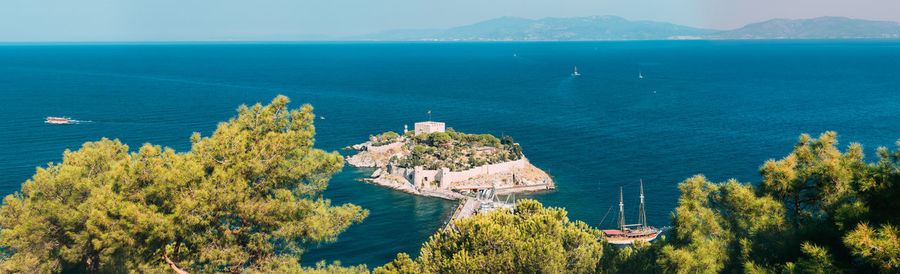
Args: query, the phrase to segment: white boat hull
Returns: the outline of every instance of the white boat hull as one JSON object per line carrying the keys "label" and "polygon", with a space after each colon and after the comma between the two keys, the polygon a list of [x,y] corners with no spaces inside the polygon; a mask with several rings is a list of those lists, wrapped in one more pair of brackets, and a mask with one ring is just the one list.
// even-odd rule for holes
{"label": "white boat hull", "polygon": [[627,238],[611,238],[607,237],[607,242],[611,244],[622,245],[628,245],[638,241],[646,242],[650,242],[658,238],[659,234],[660,233],[656,233],[656,234],[649,235],[645,237]]}
{"label": "white boat hull", "polygon": [[64,117],[47,117],[45,121],[45,123],[50,124],[75,124],[77,121],[70,118]]}

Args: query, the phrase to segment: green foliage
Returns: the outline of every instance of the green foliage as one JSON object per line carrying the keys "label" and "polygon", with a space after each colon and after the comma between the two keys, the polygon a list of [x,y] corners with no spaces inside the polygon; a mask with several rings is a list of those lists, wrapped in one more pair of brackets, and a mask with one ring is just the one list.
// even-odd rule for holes
{"label": "green foliage", "polygon": [[442,132],[435,132],[428,135],[428,141],[431,146],[440,146],[449,144],[453,139],[446,133]]}
{"label": "green foliage", "polygon": [[400,135],[392,131],[388,131],[378,135],[370,137],[371,141],[372,141],[372,145],[377,146],[386,145],[392,143],[393,143],[399,140]]}
{"label": "green foliage", "polygon": [[314,268],[308,267],[296,267],[276,269],[267,269],[259,273],[295,273],[298,268],[300,272],[308,274],[345,274],[370,273],[365,265],[360,265],[347,267],[341,266],[340,262],[336,262],[328,265],[323,261],[319,261]]}
{"label": "green foliage", "polygon": [[158,272],[170,268],[201,272],[224,271],[263,271],[298,266],[299,256],[308,244],[331,241],[349,225],[360,221],[369,213],[354,205],[333,206],[320,196],[331,176],[343,167],[343,158],[335,152],[329,153],[313,148],[314,130],[312,108],[306,104],[299,110],[287,110],[287,97],[279,96],[268,106],[239,107],[237,117],[219,125],[211,137],[192,136],[193,150],[183,153],[147,144],[134,153],[118,141],[103,140],[84,144],[80,150],[64,152],[63,161],[37,170],[36,174],[23,184],[21,191],[5,198],[0,213],[0,248],[5,256],[2,262],[2,272],[124,272],[131,270]]}
{"label": "green foliage", "polygon": [[642,242],[637,242],[630,246],[626,246],[622,247],[610,244],[605,244],[603,254],[598,272],[615,273],[658,273],[663,272],[656,263],[658,255],[666,240],[666,236],[662,236],[653,244]]}
{"label": "green foliage", "polygon": [[850,248],[853,255],[864,259],[869,263],[885,271],[890,271],[895,272],[900,270],[900,239],[900,230],[893,226],[888,224],[876,229],[870,228],[867,224],[863,223],[858,225],[858,227],[844,237],[844,243]]}
{"label": "green foliage", "polygon": [[387,273],[410,274],[423,273],[424,271],[420,265],[415,261],[410,258],[408,254],[404,253],[400,253],[393,261],[381,267],[375,269],[372,273],[380,274]]}
{"label": "green foliage", "polygon": [[789,265],[785,268],[793,273],[833,273],[840,272],[835,266],[832,258],[827,249],[805,241],[801,246],[803,256],[801,256],[796,264]]}
{"label": "green foliage", "polygon": [[[350,224],[361,221],[369,213],[354,205],[333,206],[320,196],[331,175],[343,168],[340,155],[314,149],[311,106],[288,112],[286,97],[278,97],[268,106],[240,107],[238,116],[220,125],[211,137],[192,136],[193,150],[183,153],[147,144],[134,153],[121,142],[104,139],[64,153],[62,162],[39,169],[19,192],[6,197],[0,210],[0,272],[158,272],[177,268],[199,272],[366,273],[365,266],[346,267],[322,262],[313,267],[300,267],[299,257],[309,244],[331,241]],[[679,184],[680,197],[672,218],[673,230],[652,245],[642,244],[621,248],[600,242],[601,232],[581,222],[570,222],[564,209],[545,207],[533,200],[520,200],[513,211],[498,210],[454,222],[455,229],[437,232],[422,248],[416,260],[401,252],[394,261],[375,269],[376,273],[538,272],[691,273],[731,272],[774,273],[900,272],[900,152],[878,148],[878,162],[865,164],[861,145],[851,144],[844,153],[837,148],[837,134],[828,131],[815,140],[803,134],[791,154],[780,160],[769,160],[760,168],[761,182],[755,185],[736,182],[712,183],[700,174]],[[393,161],[435,169],[442,167],[462,168],[521,158],[521,148],[508,136],[501,139],[486,134],[478,135],[451,132],[414,135],[411,156]],[[389,132],[372,138],[400,138]]]}
{"label": "green foliage", "polygon": [[[661,248],[658,260],[659,266],[668,272],[687,273],[710,271],[736,270],[742,268],[747,262],[754,263],[758,261],[767,262],[778,259],[769,256],[776,255],[769,252],[753,252],[746,250],[756,242],[776,239],[778,234],[783,232],[784,215],[782,205],[769,197],[757,197],[752,187],[732,180],[726,183],[716,184],[707,181],[705,177],[697,175],[679,184],[681,195],[672,220],[674,228],[670,234],[671,238],[665,246]],[[760,246],[761,249],[773,249]]]}
{"label": "green foliage", "polygon": [[491,147],[500,148],[500,141],[501,140],[490,134],[469,134],[458,132],[453,131],[449,131],[445,133],[453,140],[457,142],[474,146],[484,146]]}
{"label": "green foliage", "polygon": [[858,144],[852,144],[846,153],[841,153],[835,146],[837,142],[837,135],[833,132],[826,132],[817,139],[812,139],[806,134],[801,135],[798,143],[791,154],[779,161],[769,160],[760,169],[763,179],[761,186],[762,191],[782,201],[789,210],[792,218],[797,224],[814,223],[833,212],[837,205],[846,200],[854,194],[851,186],[851,182],[859,168],[864,165],[862,147]]}
{"label": "green foliage", "polygon": [[[862,146],[852,143],[844,153],[837,149],[837,134],[827,131],[815,140],[803,134],[791,154],[781,160],[769,160],[760,169],[762,180],[757,189],[733,181],[723,184],[707,183],[703,177],[693,177],[680,185],[681,196],[672,220],[674,227],[671,240],[661,243],[657,262],[664,272],[729,272],[736,271],[758,273],[780,270],[790,273],[869,272],[876,270],[886,272],[900,272],[900,237],[895,225],[900,219],[900,195],[900,151],[891,152],[884,148],[878,148],[879,162],[871,164],[863,162]],[[878,229],[870,228],[869,223],[878,224]]]}
{"label": "green foliage", "polygon": [[455,229],[441,231],[431,237],[422,247],[419,258],[413,261],[405,254],[401,254],[392,262],[382,267],[375,269],[376,273],[519,273],[531,273],[596,272],[603,250],[603,244],[597,240],[602,235],[599,231],[581,222],[570,222],[562,208],[545,208],[538,202],[531,200],[522,200],[517,203],[514,212],[499,210],[456,221]]}
{"label": "green foliage", "polygon": [[365,265],[360,265],[345,267],[338,260],[331,264],[326,264],[325,260],[317,262],[314,267],[301,266],[295,255],[288,254],[283,254],[272,257],[256,267],[242,269],[241,272],[246,273],[306,273],[315,274],[338,273],[343,274],[370,273]]}
{"label": "green foliage", "polygon": [[417,166],[422,166],[428,169],[448,168],[452,171],[461,171],[488,164],[493,164],[516,160],[523,158],[521,146],[513,142],[511,137],[506,137],[501,140],[489,134],[468,134],[452,131],[421,134],[417,135],[410,140],[415,147],[407,158],[393,160],[392,163],[398,166],[407,168]]}
{"label": "green foliage", "polygon": [[[852,143],[844,153],[837,148],[837,134],[827,131],[815,140],[804,134],[788,156],[780,160],[769,160],[760,169],[763,182],[753,185],[730,180],[723,183],[712,183],[700,174],[679,184],[680,196],[672,220],[673,227],[668,238],[663,237],[650,245],[641,244],[622,248],[605,244],[601,252],[583,240],[582,246],[591,246],[590,252],[572,252],[564,242],[561,251],[554,241],[571,238],[556,236],[549,239],[545,235],[560,235],[554,228],[573,227],[591,236],[595,230],[577,222],[573,225],[558,215],[558,209],[543,209],[535,202],[520,203],[514,213],[495,212],[456,222],[457,230],[439,232],[423,247],[420,257],[414,261],[403,253],[393,262],[375,270],[380,273],[461,272],[599,272],[628,273],[776,273],[900,272],[900,230],[896,225],[900,219],[900,152],[878,148],[879,162],[869,164],[862,161],[862,146]],[[508,149],[514,143],[511,138],[503,138],[499,143]],[[585,259],[582,254],[596,254],[594,259]],[[431,153],[424,146],[422,152]],[[597,265],[595,270],[586,265]]]}

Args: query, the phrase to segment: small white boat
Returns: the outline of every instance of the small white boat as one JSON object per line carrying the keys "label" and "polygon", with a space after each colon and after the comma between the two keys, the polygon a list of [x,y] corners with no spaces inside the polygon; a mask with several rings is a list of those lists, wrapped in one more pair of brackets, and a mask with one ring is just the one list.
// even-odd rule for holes
{"label": "small white boat", "polygon": [[574,72],[572,74],[573,77],[577,77],[581,75],[577,70],[577,66],[574,67]]}
{"label": "small white boat", "polygon": [[639,79],[643,79],[644,77],[640,71],[639,74]]}
{"label": "small white boat", "polygon": [[52,124],[73,124],[77,122],[77,121],[67,117],[46,117],[45,123]]}

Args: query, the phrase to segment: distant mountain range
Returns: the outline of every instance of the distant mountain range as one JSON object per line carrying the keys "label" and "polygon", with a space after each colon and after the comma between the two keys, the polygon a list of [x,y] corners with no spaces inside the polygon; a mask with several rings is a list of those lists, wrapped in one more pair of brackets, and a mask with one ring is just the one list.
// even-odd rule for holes
{"label": "distant mountain range", "polygon": [[740,28],[731,30],[720,30],[696,28],[663,22],[647,21],[632,21],[616,16],[595,16],[587,17],[529,19],[514,17],[504,17],[448,29],[417,29],[395,30],[348,38],[348,40],[395,41],[589,41],[612,40],[664,40],[687,39],[843,39],[866,38],[900,38],[900,23],[887,21],[877,21],[854,19],[842,17],[821,17],[809,19],[776,19],[750,24]]}

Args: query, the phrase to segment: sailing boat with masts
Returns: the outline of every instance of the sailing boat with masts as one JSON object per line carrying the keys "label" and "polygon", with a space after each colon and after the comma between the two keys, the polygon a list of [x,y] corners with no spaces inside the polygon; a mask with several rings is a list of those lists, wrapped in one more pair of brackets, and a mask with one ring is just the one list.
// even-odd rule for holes
{"label": "sailing boat with masts", "polygon": [[608,242],[612,244],[631,244],[637,241],[649,242],[657,238],[662,231],[663,230],[648,226],[646,220],[646,216],[644,206],[644,198],[642,180],[640,186],[640,203],[639,224],[625,224],[624,217],[624,206],[622,194],[622,189],[620,186],[620,197],[619,210],[618,225],[617,229],[602,230]]}

